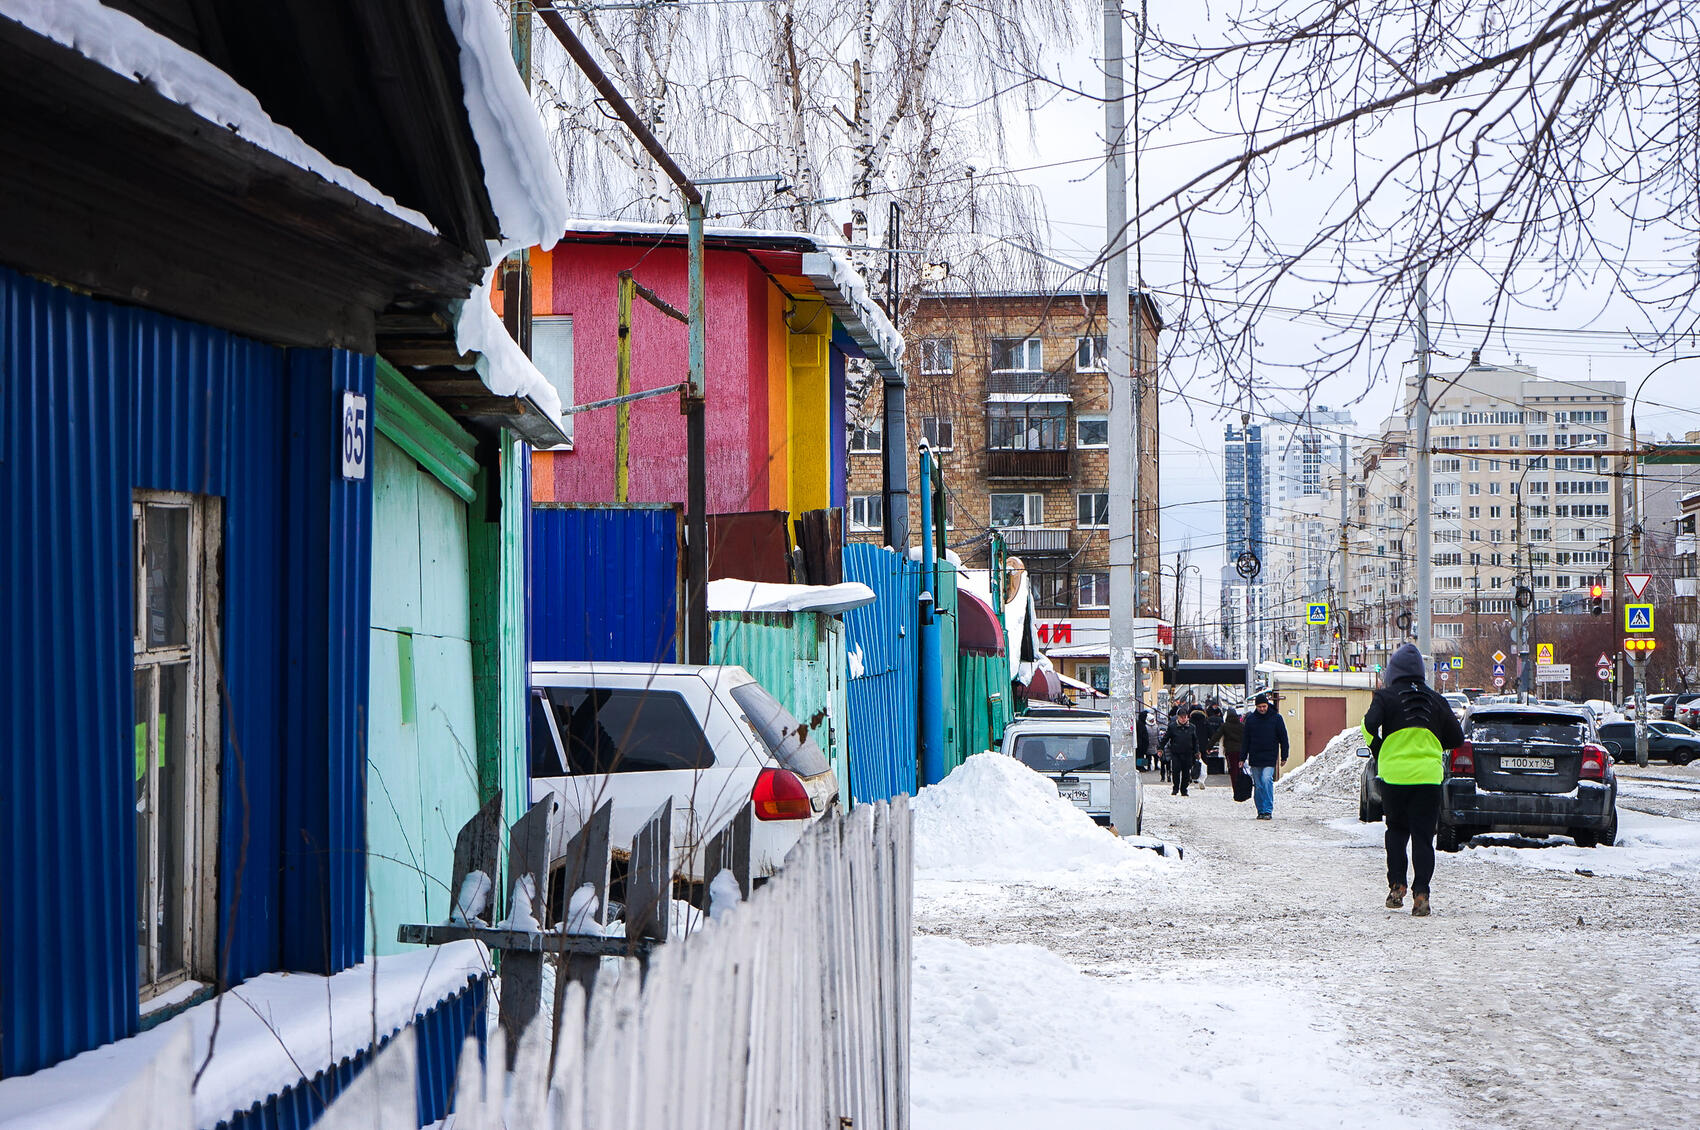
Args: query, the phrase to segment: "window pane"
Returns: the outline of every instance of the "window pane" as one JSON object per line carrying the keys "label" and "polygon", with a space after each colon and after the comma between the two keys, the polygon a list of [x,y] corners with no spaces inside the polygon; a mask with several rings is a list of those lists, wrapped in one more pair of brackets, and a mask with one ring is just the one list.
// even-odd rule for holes
{"label": "window pane", "polygon": [[147,608],[146,647],[153,648],[183,646],[187,641],[187,607],[189,558],[188,545],[189,520],[187,510],[180,507],[150,505],[145,508],[145,587]]}
{"label": "window pane", "polygon": [[144,983],[154,979],[149,958],[151,933],[147,924],[156,917],[150,884],[153,807],[149,800],[150,728],[148,719],[152,711],[152,687],[153,668],[138,668],[133,676],[135,846],[138,967],[139,979]]}
{"label": "window pane", "polygon": [[573,405],[574,370],[573,328],[571,316],[534,316],[532,323],[532,361],[538,369],[557,391],[563,405]]}
{"label": "window pane", "polygon": [[159,904],[157,977],[166,977],[184,968],[184,930],[188,901],[193,897],[192,884],[186,879],[186,859],[189,848],[185,817],[193,798],[189,790],[188,742],[189,672],[187,663],[160,667],[157,769],[158,874]]}
{"label": "window pane", "polygon": [[994,526],[1023,525],[1026,521],[1026,496],[1021,494],[995,494],[990,496],[990,524]]}
{"label": "window pane", "polygon": [[570,770],[576,774],[704,769],[714,765],[714,757],[692,711],[679,693],[607,688],[553,688],[546,688],[567,753]]}
{"label": "window pane", "polygon": [[1081,447],[1102,447],[1108,445],[1108,418],[1098,417],[1082,417],[1076,420],[1076,444]]}

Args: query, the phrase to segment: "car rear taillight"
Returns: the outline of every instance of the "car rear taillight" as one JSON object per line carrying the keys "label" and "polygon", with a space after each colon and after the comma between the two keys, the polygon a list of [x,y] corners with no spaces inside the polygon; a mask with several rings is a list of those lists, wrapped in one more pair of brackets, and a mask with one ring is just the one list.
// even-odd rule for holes
{"label": "car rear taillight", "polygon": [[1581,779],[1603,781],[1606,767],[1610,764],[1610,756],[1605,748],[1595,743],[1587,743],[1582,748],[1582,761],[1579,775]]}
{"label": "car rear taillight", "polygon": [[1449,771],[1454,775],[1473,775],[1474,769],[1473,744],[1469,741],[1464,741],[1461,745],[1450,752],[1450,758]]}
{"label": "car rear taillight", "polygon": [[755,817],[764,821],[807,819],[812,815],[812,806],[806,787],[799,777],[788,770],[766,767],[759,774],[751,795]]}

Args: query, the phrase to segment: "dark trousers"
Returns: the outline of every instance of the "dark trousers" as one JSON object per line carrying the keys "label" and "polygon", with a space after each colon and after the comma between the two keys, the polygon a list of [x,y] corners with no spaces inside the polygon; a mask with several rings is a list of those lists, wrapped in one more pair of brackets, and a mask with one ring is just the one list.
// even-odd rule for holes
{"label": "dark trousers", "polygon": [[1188,795],[1188,786],[1192,779],[1194,756],[1189,754],[1171,754],[1171,778],[1174,789],[1181,795]]}
{"label": "dark trousers", "polygon": [[1409,841],[1409,863],[1413,871],[1410,887],[1413,894],[1428,895],[1435,864],[1434,838],[1442,801],[1442,786],[1438,784],[1396,785],[1382,782],[1380,787],[1386,827],[1385,840],[1388,882],[1390,887],[1405,885],[1407,868],[1407,841]]}

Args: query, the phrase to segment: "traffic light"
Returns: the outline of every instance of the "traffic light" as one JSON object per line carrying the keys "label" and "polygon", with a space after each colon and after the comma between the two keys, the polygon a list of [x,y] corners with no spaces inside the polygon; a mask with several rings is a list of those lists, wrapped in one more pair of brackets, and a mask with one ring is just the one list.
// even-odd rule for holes
{"label": "traffic light", "polygon": [[1624,648],[1631,658],[1648,658],[1656,649],[1656,640],[1650,637],[1631,637],[1623,639]]}
{"label": "traffic light", "polygon": [[1596,616],[1604,613],[1604,585],[1597,580],[1591,587],[1590,593],[1591,601],[1591,613]]}

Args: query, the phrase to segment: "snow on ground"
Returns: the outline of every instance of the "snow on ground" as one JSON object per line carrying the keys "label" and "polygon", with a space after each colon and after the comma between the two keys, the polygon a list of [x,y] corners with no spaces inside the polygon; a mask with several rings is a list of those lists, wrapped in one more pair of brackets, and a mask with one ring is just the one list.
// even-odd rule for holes
{"label": "snow on ground", "polygon": [[1154,852],[1134,847],[1103,829],[1071,803],[1058,798],[1055,783],[1008,756],[992,751],[971,756],[939,784],[925,788],[913,799],[915,868],[918,879],[1003,881],[1060,874],[1099,878],[1163,868],[1166,863]]}
{"label": "snow on ground", "polygon": [[946,938],[922,936],[915,940],[913,1088],[916,1126],[944,1130],[1000,1130],[1038,1126],[1099,1127],[1359,1127],[1372,1120],[1383,1130],[1424,1124],[1385,1110],[1373,1083],[1342,1068],[1353,1059],[1311,1003],[1252,980],[1255,970],[1245,968],[1214,984],[1189,984],[1143,976],[1093,977],[1036,944],[977,946]]}
{"label": "snow on ground", "polygon": [[[1620,807],[1624,848],[1522,847],[1515,837],[1485,837],[1461,854],[1439,856],[1431,919],[1386,909],[1382,826],[1355,820],[1358,758],[1344,743],[1288,777],[1271,822],[1259,822],[1223,788],[1196,789],[1186,800],[1149,789],[1145,831],[1187,847],[1185,858],[1141,871],[1056,866],[1061,847],[1039,817],[1064,820],[1027,789],[1000,803],[981,793],[985,822],[1003,820],[1008,832],[966,844],[922,827],[951,809],[949,792],[916,800],[917,852],[930,847],[951,866],[917,864],[913,1103],[917,1130],[1043,1126],[1473,1126],[1536,1130],[1689,1125],[1700,1087],[1700,1011],[1693,1007],[1700,976],[1700,841],[1694,820],[1664,819]],[[958,868],[956,858],[977,848],[989,865]]]}

